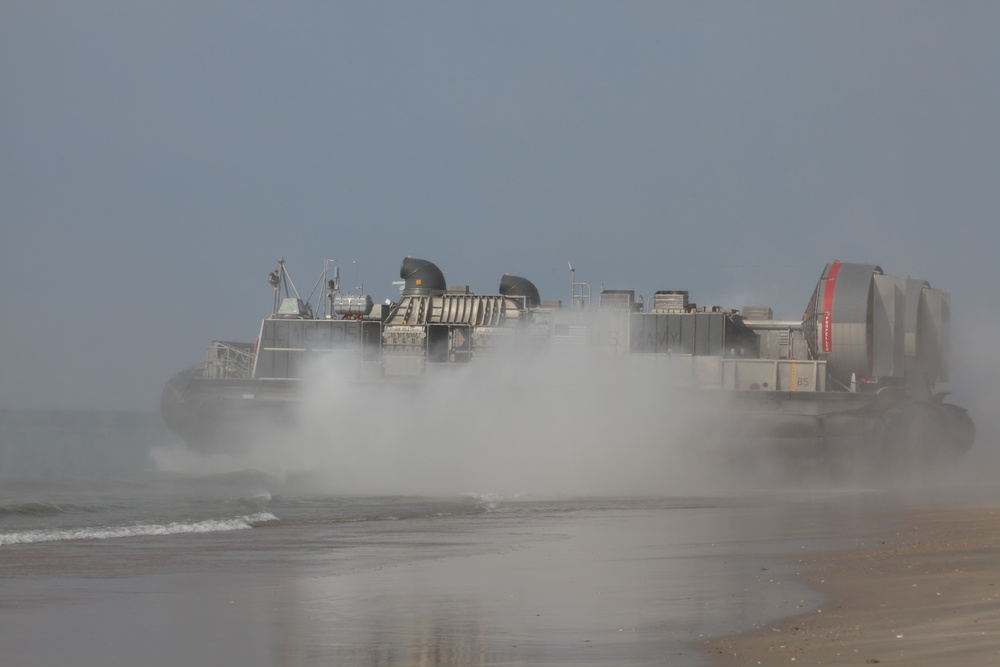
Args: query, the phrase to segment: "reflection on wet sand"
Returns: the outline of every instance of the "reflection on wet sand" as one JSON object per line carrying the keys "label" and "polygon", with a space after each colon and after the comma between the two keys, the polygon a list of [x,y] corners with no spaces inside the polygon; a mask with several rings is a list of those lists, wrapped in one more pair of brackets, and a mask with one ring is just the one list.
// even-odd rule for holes
{"label": "reflection on wet sand", "polygon": [[[0,644],[14,665],[39,665],[176,664],[305,665],[334,664],[360,667],[446,665],[599,665],[698,664],[702,656],[690,643],[791,614],[816,602],[807,589],[790,582],[779,567],[762,568],[777,553],[816,550],[873,527],[876,517],[848,496],[809,503],[807,493],[788,498],[590,500],[516,504],[485,514],[398,520],[299,524],[294,522],[232,533],[6,546],[1,568],[5,598],[0,606]],[[51,629],[59,630],[60,642],[51,641]]]}

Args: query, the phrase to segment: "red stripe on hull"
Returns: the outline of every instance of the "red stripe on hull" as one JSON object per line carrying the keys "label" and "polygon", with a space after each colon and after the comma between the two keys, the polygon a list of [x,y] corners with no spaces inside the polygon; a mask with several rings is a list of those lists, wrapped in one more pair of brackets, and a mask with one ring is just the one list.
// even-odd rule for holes
{"label": "red stripe on hull", "polygon": [[823,293],[823,304],[821,318],[820,336],[821,340],[821,351],[829,354],[832,350],[832,310],[837,277],[842,263],[840,261],[836,261],[831,264],[827,275]]}

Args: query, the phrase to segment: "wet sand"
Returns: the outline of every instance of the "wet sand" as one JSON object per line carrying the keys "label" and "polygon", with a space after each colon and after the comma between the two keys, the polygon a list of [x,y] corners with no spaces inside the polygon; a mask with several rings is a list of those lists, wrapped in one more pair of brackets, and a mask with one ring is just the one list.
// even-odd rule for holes
{"label": "wet sand", "polygon": [[[834,664],[978,665],[996,663],[1000,644],[1000,504],[911,512],[882,494],[796,494],[692,501],[617,500],[558,503],[475,516],[335,524],[292,522],[230,533],[12,545],[0,552],[0,645],[11,662],[18,665],[203,664],[221,661],[251,666],[336,664],[373,665],[659,665]],[[758,630],[730,639],[705,639],[750,627]]]}
{"label": "wet sand", "polygon": [[791,550],[832,549],[862,523],[875,529],[853,498],[801,498],[758,497],[711,500],[602,500],[532,505],[476,516],[335,524],[293,522],[228,533],[11,545],[0,552],[0,645],[9,664],[99,666],[123,664],[158,665],[236,663],[249,667],[277,665],[537,665],[576,667],[583,665],[701,665],[706,657],[690,642],[793,613],[797,604],[816,604],[805,588],[782,577],[775,586],[757,577],[763,563]]}
{"label": "wet sand", "polygon": [[818,608],[778,622],[764,623],[748,633],[700,644],[713,656],[711,665],[854,665],[875,664],[948,667],[995,665],[1000,659],[1000,502],[901,512],[893,530],[859,542],[856,549],[796,558],[796,580],[826,595]]}

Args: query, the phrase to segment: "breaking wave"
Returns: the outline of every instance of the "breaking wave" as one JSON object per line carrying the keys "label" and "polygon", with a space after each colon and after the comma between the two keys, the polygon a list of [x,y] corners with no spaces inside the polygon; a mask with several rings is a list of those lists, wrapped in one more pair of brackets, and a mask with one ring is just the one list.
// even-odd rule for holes
{"label": "breaking wave", "polygon": [[51,541],[70,540],[91,540],[130,537],[172,535],[190,533],[202,533],[248,529],[263,523],[278,520],[275,515],[265,512],[224,519],[214,519],[191,522],[174,522],[162,524],[140,524],[127,526],[40,530],[6,533],[0,533],[0,546]]}

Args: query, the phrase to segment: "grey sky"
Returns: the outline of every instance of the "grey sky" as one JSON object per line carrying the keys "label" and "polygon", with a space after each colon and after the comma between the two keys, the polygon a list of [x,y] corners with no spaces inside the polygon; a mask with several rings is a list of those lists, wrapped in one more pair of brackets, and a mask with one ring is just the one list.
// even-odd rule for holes
{"label": "grey sky", "polygon": [[313,285],[325,257],[338,259],[350,284],[354,263],[367,290],[377,301],[391,295],[401,259],[408,254],[434,260],[455,283],[494,293],[504,271],[532,278],[545,298],[568,298],[567,259],[596,288],[688,289],[697,303],[772,305],[781,317],[800,317],[824,263],[832,259],[880,263],[888,273],[913,274],[953,293],[953,313],[998,309],[996,255],[1000,137],[1000,4],[984,2],[388,2],[24,2],[0,3],[0,265],[6,278],[0,293],[0,407],[155,408],[161,387],[174,372],[199,360],[210,338],[252,340],[271,300],[265,275],[284,254],[300,287]]}

